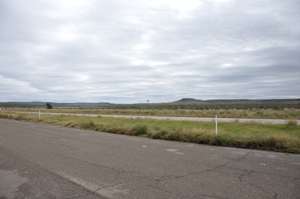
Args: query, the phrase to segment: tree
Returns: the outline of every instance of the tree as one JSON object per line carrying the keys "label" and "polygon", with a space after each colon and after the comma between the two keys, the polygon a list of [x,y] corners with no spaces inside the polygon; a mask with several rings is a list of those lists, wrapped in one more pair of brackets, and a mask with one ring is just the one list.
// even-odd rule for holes
{"label": "tree", "polygon": [[51,103],[46,103],[47,110],[48,109],[52,109],[53,107]]}

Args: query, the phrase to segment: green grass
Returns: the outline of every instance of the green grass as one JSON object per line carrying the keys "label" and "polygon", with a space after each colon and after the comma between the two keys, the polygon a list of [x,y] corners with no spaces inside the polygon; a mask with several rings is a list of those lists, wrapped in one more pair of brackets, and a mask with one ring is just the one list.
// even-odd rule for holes
{"label": "green grass", "polygon": [[10,113],[0,113],[0,117],[21,120],[40,122],[69,127],[101,131],[112,133],[147,137],[155,139],[162,139],[197,143],[224,146],[229,146],[247,148],[269,150],[296,153],[300,153],[300,127],[293,122],[291,122],[285,125],[277,125],[246,123],[219,123],[219,135],[215,137],[214,130],[214,124],[206,122],[178,121],[155,120],[145,119],[131,119],[119,118],[101,117],[65,116],[56,116],[42,115],[41,121],[37,119],[37,115],[30,114]]}
{"label": "green grass", "polygon": [[[258,108],[246,109],[205,109],[201,110],[191,109],[138,109],[126,108],[122,109],[112,108],[95,108],[91,109],[85,108],[84,109],[78,108],[57,108],[55,109],[41,109],[42,112],[54,112],[75,113],[98,114],[105,114],[128,115],[140,115],[163,116],[176,116],[199,117],[213,117],[217,114],[219,117],[232,118],[257,118],[280,119],[300,119],[300,109],[293,108],[277,109],[262,109]],[[35,112],[39,109],[33,108],[10,108],[7,110],[16,111],[31,111]]]}

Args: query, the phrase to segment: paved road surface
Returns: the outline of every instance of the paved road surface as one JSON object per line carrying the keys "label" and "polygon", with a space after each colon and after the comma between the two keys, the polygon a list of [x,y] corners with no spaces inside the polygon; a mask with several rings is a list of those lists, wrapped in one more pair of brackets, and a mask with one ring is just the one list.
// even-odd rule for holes
{"label": "paved road surface", "polygon": [[[165,120],[186,121],[207,122],[211,122],[215,121],[215,118],[205,117],[187,117],[167,116],[150,116],[130,115],[116,115],[96,114],[89,114],[69,113],[58,113],[44,112],[39,113],[42,115],[68,115],[79,116],[96,117],[100,116],[105,117],[127,118],[134,119],[148,119]],[[281,119],[268,119],[248,118],[218,118],[219,123],[220,122],[230,122],[251,123],[272,124],[286,124],[291,120]],[[37,112],[19,112],[22,113],[38,114]],[[295,120],[298,125],[300,125],[300,120]]]}
{"label": "paved road surface", "polygon": [[95,132],[90,131],[17,121],[0,119],[0,198],[87,198],[144,199],[244,199],[295,199],[300,198],[300,155],[296,155],[261,151],[209,146],[185,143],[173,142]]}

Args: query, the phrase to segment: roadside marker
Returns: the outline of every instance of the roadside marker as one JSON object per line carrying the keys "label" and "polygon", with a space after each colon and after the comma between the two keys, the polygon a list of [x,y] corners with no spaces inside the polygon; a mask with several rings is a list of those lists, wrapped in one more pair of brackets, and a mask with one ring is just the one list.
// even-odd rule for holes
{"label": "roadside marker", "polygon": [[216,114],[215,119],[215,134],[217,137],[218,133],[218,118]]}
{"label": "roadside marker", "polygon": [[38,111],[38,120],[40,120],[40,108]]}

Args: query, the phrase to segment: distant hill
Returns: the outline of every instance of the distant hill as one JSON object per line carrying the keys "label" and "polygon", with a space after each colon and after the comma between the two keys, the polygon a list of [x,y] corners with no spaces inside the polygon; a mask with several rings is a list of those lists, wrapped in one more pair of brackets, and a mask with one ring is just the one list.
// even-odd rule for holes
{"label": "distant hill", "polygon": [[[243,99],[223,99],[203,100],[191,98],[183,98],[174,102],[156,103],[148,103],[126,104],[116,104],[104,102],[94,103],[86,103],[82,102],[70,103],[55,103],[50,102],[54,108],[138,108],[149,108],[154,109],[158,108],[160,109],[164,108],[173,109],[216,109],[223,108],[221,109],[232,108],[242,109],[253,108],[274,108],[278,109],[289,108],[300,108],[300,99],[259,99],[255,100]],[[42,107],[46,107],[46,102],[0,102],[0,107],[36,107],[34,108]]]}
{"label": "distant hill", "polygon": [[183,98],[177,101],[173,102],[170,103],[177,104],[195,104],[204,103],[204,101],[202,100],[200,100],[192,98]]}

